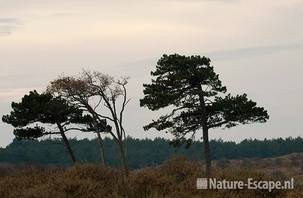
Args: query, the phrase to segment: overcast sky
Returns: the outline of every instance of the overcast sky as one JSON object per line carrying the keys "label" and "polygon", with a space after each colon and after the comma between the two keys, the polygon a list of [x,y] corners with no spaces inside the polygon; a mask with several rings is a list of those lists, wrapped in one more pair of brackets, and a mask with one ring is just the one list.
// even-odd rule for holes
{"label": "overcast sky", "polygon": [[[43,90],[49,81],[64,73],[70,75],[77,74],[83,67],[117,76],[127,75],[131,77],[128,87],[131,100],[125,116],[125,128],[129,135],[140,138],[164,136],[162,132],[144,132],[142,127],[158,114],[139,107],[139,100],[142,96],[142,84],[150,80],[149,74],[162,54],[177,53],[188,55],[196,54],[209,56],[221,79],[231,93],[245,93],[267,109],[271,117],[268,123],[242,126],[226,130],[217,129],[210,132],[210,138],[220,138],[227,140],[239,141],[245,138],[269,138],[302,136],[303,86],[302,74],[303,70],[303,28],[302,24],[303,14],[303,0],[297,0],[171,0],[113,0],[109,1],[95,0],[0,0],[0,115],[9,113],[11,101],[18,101],[22,95],[33,89]],[[0,146],[5,146],[13,140],[12,127],[0,122]],[[73,133],[68,137],[81,137],[78,133]]]}

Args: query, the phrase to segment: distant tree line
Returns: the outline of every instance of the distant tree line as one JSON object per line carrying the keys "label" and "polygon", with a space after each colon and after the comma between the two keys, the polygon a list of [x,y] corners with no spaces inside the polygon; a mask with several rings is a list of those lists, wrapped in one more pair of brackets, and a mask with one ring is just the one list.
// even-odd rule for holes
{"label": "distant tree line", "polygon": [[[239,143],[223,141],[224,140],[210,140],[211,154],[213,160],[233,159],[274,157],[284,155],[296,152],[303,152],[303,137],[292,138],[263,140],[250,139],[244,140]],[[60,139],[47,139],[45,140],[25,140],[19,141],[15,140],[5,148],[0,148],[0,163],[26,164],[70,166],[72,162],[65,150],[64,145]],[[201,147],[203,147],[203,143],[197,142],[188,148],[184,146],[177,148],[169,146],[169,140],[161,138],[157,138],[153,140],[149,139],[141,139],[127,138],[125,143],[127,147],[127,158],[130,168],[134,169],[161,164],[165,160],[174,155],[185,155],[188,159],[195,160],[200,160],[204,158],[201,152]],[[86,139],[81,140],[71,139],[70,143],[80,163],[100,163],[100,158],[97,139],[90,140]],[[111,167],[119,167],[119,157],[115,154],[118,150],[117,146],[113,140],[109,138],[104,138],[103,143],[106,148],[105,152],[106,160]]]}

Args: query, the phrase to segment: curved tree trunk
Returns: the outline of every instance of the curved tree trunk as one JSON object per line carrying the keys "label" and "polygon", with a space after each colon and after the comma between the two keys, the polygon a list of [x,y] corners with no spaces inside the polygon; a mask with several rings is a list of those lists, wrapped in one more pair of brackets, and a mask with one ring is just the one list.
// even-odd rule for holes
{"label": "curved tree trunk", "polygon": [[105,166],[105,157],[103,143],[102,139],[97,123],[96,119],[97,120],[95,113],[94,115],[93,113],[93,118],[95,119],[94,121],[94,125],[95,131],[97,135],[97,139],[98,141],[100,154],[101,164]]}
{"label": "curved tree trunk", "polygon": [[59,129],[60,133],[62,137],[63,143],[64,143],[67,150],[70,156],[73,163],[76,163],[76,159],[74,154],[69,143],[67,138],[64,132],[63,128],[60,123],[57,123],[57,125]]}
{"label": "curved tree trunk", "polygon": [[98,116],[94,110],[88,105],[86,105],[86,107],[88,110],[92,115],[94,120],[93,121],[94,126],[96,134],[97,134],[97,140],[98,140],[100,155],[101,163],[104,167],[106,165],[105,160],[105,154],[104,150],[103,141],[101,136],[100,131],[97,124],[98,118]]}

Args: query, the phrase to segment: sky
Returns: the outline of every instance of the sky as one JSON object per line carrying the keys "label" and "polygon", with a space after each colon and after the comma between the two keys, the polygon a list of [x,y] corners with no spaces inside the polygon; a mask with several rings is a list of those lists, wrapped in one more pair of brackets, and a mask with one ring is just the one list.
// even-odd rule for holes
{"label": "sky", "polygon": [[[125,114],[125,129],[130,136],[141,138],[151,138],[160,137],[171,138],[170,134],[154,131],[143,131],[142,126],[161,114],[139,107],[139,99],[143,97],[143,83],[150,82],[150,71],[154,70],[157,60],[164,54],[177,53],[187,55],[198,55],[210,57],[216,72],[220,74],[220,78],[232,94],[247,93],[249,97],[268,110],[271,119],[266,123],[241,126],[230,129],[217,129],[210,131],[210,138],[238,142],[246,138],[258,138],[256,139],[302,136],[303,86],[302,74],[303,70],[303,27],[301,23],[303,15],[303,0],[297,0],[188,0],[130,0],[126,1],[118,0],[105,1],[101,0],[29,0],[25,1],[15,0],[0,0],[0,116],[10,112],[11,101],[19,101],[24,94],[33,89],[43,91],[50,81],[62,74],[69,75],[76,75],[84,68],[110,74],[117,77],[126,75],[130,76],[128,89],[131,100]],[[0,121],[0,146],[5,147],[13,140],[12,127]],[[70,133],[69,138],[84,138],[80,133]]]}

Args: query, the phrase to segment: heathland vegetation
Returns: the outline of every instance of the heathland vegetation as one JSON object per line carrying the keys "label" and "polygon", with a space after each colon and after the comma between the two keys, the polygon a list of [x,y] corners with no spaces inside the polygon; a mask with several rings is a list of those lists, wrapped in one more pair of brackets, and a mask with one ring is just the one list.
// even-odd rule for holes
{"label": "heathland vegetation", "polygon": [[253,178],[257,180],[276,180],[281,181],[294,177],[295,183],[295,189],[291,190],[274,190],[270,192],[266,189],[262,189],[250,190],[246,189],[240,190],[196,190],[196,179],[207,176],[204,171],[202,162],[196,162],[188,161],[183,157],[175,157],[170,159],[159,166],[150,167],[134,171],[130,171],[128,177],[124,180],[120,169],[111,168],[103,166],[99,166],[88,164],[78,165],[68,168],[48,168],[28,166],[10,167],[0,167],[0,197],[9,197],[38,198],[45,197],[49,198],[80,197],[90,198],[109,197],[117,198],[119,197],[142,198],[160,198],[164,197],[173,198],[205,197],[212,198],[265,198],[302,198],[303,177],[298,173],[302,172],[303,156],[295,154],[271,159],[271,158],[256,160],[241,160],[213,161],[213,166],[212,177],[219,179],[247,181],[247,178]]}

